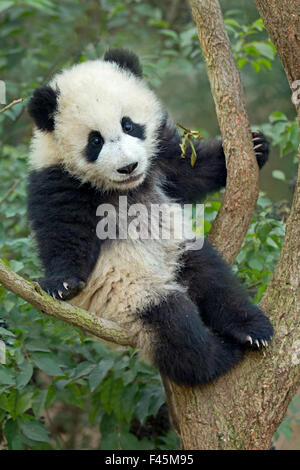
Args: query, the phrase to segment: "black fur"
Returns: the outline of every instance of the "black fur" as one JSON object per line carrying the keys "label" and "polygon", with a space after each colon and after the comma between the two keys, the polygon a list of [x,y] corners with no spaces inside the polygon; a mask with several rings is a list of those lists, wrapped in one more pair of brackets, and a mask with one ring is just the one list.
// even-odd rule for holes
{"label": "black fur", "polygon": [[[183,203],[193,202],[203,199],[207,193],[219,190],[226,185],[227,174],[225,157],[221,140],[194,141],[197,157],[194,167],[191,166],[191,147],[188,146],[185,158],[180,158],[181,150],[179,146],[181,140],[176,127],[170,120],[166,119],[159,130],[159,145],[160,149],[157,158],[158,164],[166,177],[164,187],[165,190],[169,196]],[[269,147],[268,142],[262,133],[253,133],[254,146],[262,144],[262,147],[256,150],[257,154],[257,161],[260,168],[265,164],[268,159]]]}
{"label": "black fur", "polygon": [[261,340],[269,341],[273,334],[273,329],[268,319],[258,307],[252,303],[229,267],[222,259],[215,249],[206,241],[201,250],[194,250],[185,252],[181,261],[182,266],[178,280],[188,288],[188,293],[193,302],[197,305],[204,321],[207,326],[218,333],[226,336],[242,344],[251,345],[248,338],[250,336],[252,340],[252,347],[257,348],[256,340],[261,347]]}
{"label": "black fur", "polygon": [[[74,297],[85,284],[99,256],[101,242],[96,235],[96,225],[98,221],[96,217],[96,208],[101,203],[100,194],[88,184],[83,184],[65,171],[59,165],[39,171],[34,171],[30,173],[28,188],[28,216],[38,244],[39,256],[45,270],[45,279],[40,281],[42,288],[52,295],[66,299]],[[64,288],[64,283],[68,283],[68,289]]]}
{"label": "black fur", "polygon": [[50,132],[54,130],[54,115],[57,109],[57,101],[58,91],[54,91],[50,86],[45,86],[36,89],[32,98],[30,99],[28,107],[28,111],[30,115],[33,119],[37,127],[41,130]]}
{"label": "black fur", "polygon": [[88,138],[88,142],[84,151],[86,158],[88,162],[95,162],[98,158],[104,143],[104,140],[101,135],[98,131],[91,131],[89,134]]}
{"label": "black fur", "polygon": [[143,74],[141,65],[139,59],[136,54],[126,49],[120,48],[114,48],[107,51],[104,56],[104,60],[110,62],[114,62],[118,64],[122,68],[129,71],[141,79]]}
{"label": "black fur", "polygon": [[[128,117],[123,117],[122,122],[121,122],[124,132],[131,136],[138,138],[142,140],[145,140],[146,135],[145,134],[145,126],[134,122]],[[126,123],[130,123],[132,127],[132,129],[128,131],[125,130],[125,125]]]}
{"label": "black fur", "polygon": [[235,342],[221,338],[211,333],[205,326],[200,318],[197,306],[191,301],[187,295],[175,292],[157,306],[152,307],[145,311],[139,312],[140,317],[145,325],[154,333],[154,361],[162,374],[177,383],[191,386],[204,384],[225,373],[241,360],[243,356],[242,348]]}

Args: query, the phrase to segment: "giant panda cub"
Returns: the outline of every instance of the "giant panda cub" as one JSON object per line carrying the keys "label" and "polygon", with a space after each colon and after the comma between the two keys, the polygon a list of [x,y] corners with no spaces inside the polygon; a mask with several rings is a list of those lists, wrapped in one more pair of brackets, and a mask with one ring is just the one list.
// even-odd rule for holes
{"label": "giant panda cub", "polygon": [[[96,235],[99,218],[98,208],[108,204],[116,210],[118,224],[126,215],[120,210],[119,197],[126,196],[128,214],[133,203],[149,208],[151,204],[188,203],[204,197],[208,192],[220,189],[226,182],[225,156],[219,140],[195,143],[197,158],[194,168],[190,162],[191,148],[187,150],[186,158],[181,158],[180,139],[175,126],[153,92],[146,86],[138,58],[128,50],[112,49],[107,52],[103,59],[85,62],[57,74],[48,85],[37,89],[29,102],[29,112],[36,126],[32,143],[28,192],[28,214],[37,243],[39,255],[44,268],[44,277],[40,281],[41,287],[56,299],[67,300],[102,317],[119,323],[133,335],[139,350],[157,366],[161,374],[177,383],[192,386],[206,383],[225,373],[242,359],[244,345],[258,349],[271,339],[273,330],[269,320],[257,306],[253,305],[226,264],[207,240],[201,249],[188,250],[184,242],[173,237],[113,237],[104,239]],[[253,138],[259,167],[263,166],[268,156],[268,145],[262,133],[254,133]]]}

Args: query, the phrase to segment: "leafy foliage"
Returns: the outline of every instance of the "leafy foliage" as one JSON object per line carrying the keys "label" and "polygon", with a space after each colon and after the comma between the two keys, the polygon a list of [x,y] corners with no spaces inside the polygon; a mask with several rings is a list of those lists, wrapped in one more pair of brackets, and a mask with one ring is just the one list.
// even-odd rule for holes
{"label": "leafy foliage", "polygon": [[[270,138],[273,146],[278,146],[280,151],[280,157],[292,155],[294,164],[297,165],[298,161],[299,135],[299,126],[296,118],[291,122],[284,113],[275,110],[269,117],[269,122],[261,126],[261,128],[266,135]],[[286,177],[284,172],[280,170],[273,170],[273,178],[285,181]]]}
{"label": "leafy foliage", "polygon": [[262,41],[254,40],[250,40],[252,36],[262,32],[265,30],[262,20],[259,18],[249,25],[241,25],[236,19],[230,18],[225,18],[224,22],[227,30],[233,38],[233,44],[232,44],[234,55],[237,61],[238,66],[242,68],[249,62],[257,73],[263,67],[271,71],[272,67],[272,62],[276,54],[276,50],[272,42],[267,39]]}

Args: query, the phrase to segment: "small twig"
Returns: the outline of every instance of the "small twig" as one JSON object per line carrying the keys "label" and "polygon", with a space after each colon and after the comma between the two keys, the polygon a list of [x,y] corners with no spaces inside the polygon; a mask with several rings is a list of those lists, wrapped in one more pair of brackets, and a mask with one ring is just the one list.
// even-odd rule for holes
{"label": "small twig", "polygon": [[2,114],[3,113],[17,104],[22,103],[24,100],[24,98],[19,98],[21,99],[17,99],[13,101],[9,104],[0,110],[0,114]]}
{"label": "small twig", "polygon": [[18,180],[14,182],[8,190],[0,200],[0,206],[5,201],[18,185],[22,180],[20,177]]}
{"label": "small twig", "polygon": [[181,128],[184,131],[182,143],[180,144],[179,145],[181,149],[182,153],[180,157],[185,159],[188,144],[189,142],[191,149],[191,166],[194,167],[197,158],[197,154],[193,143],[193,139],[200,141],[204,138],[200,135],[199,131],[189,129],[185,127],[179,123],[177,123],[177,126]]}

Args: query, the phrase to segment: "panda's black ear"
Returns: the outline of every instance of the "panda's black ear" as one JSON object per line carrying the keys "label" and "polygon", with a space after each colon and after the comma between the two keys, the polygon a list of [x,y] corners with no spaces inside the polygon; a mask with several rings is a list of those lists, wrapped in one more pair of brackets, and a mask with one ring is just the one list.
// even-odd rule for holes
{"label": "panda's black ear", "polygon": [[142,72],[142,68],[138,57],[136,54],[129,50],[121,48],[114,48],[107,51],[104,56],[104,61],[113,62],[117,63],[120,67],[131,72],[138,77],[142,78],[143,73]]}
{"label": "panda's black ear", "polygon": [[34,91],[33,97],[29,100],[28,111],[30,115],[33,119],[38,129],[50,132],[54,130],[54,114],[57,109],[57,101],[58,91],[53,90],[50,86],[46,86],[38,88]]}

